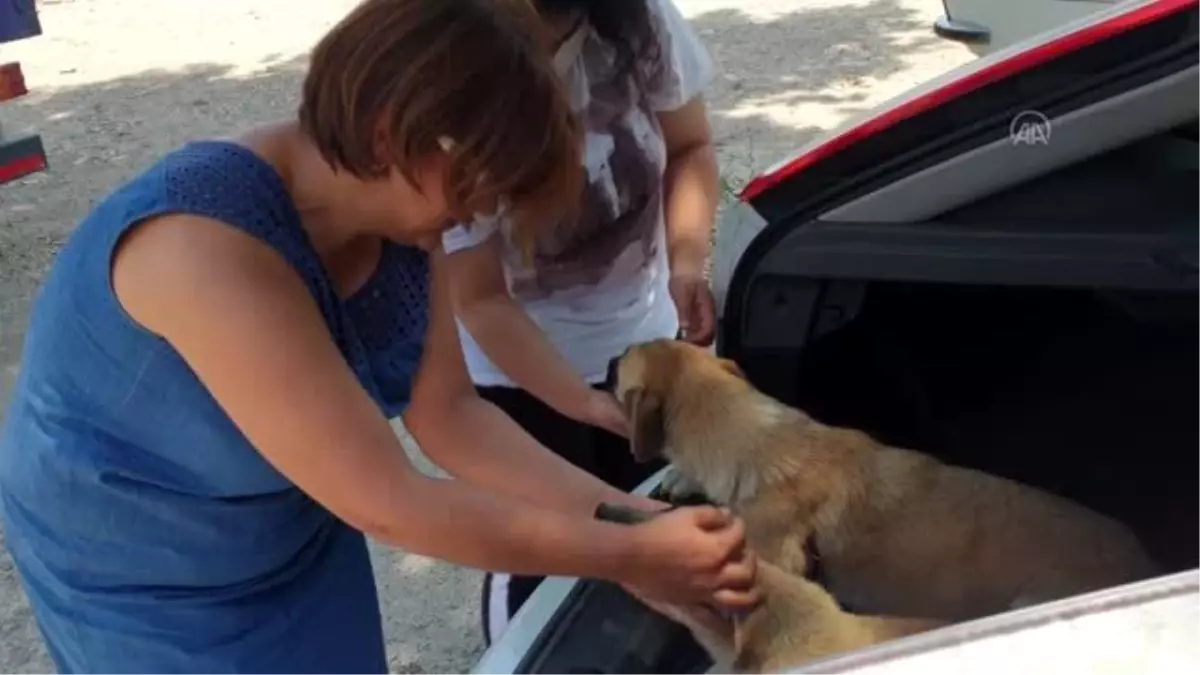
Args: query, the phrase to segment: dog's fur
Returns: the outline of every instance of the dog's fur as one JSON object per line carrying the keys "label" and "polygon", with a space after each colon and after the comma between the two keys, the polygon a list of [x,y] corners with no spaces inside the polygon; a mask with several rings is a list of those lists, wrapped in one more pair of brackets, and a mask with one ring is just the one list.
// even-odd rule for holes
{"label": "dog's fur", "polygon": [[762,558],[800,576],[809,568],[804,543],[813,536],[822,567],[822,584],[847,606],[862,613],[963,620],[1152,576],[1157,571],[1133,534],[1125,526],[1063,498],[979,471],[950,466],[917,452],[884,446],[862,432],[825,425],[753,388],[733,363],[680,341],[661,340],[630,347],[615,363],[614,392],[631,418],[633,453],[642,461],[662,454],[711,499],[732,508],[747,524],[747,543]]}
{"label": "dog's fur", "polygon": [[[664,605],[650,602],[651,607],[686,627],[715,662],[712,672],[758,673],[778,672],[805,662],[939,627],[944,623],[936,620],[880,616],[867,616],[848,613],[819,585],[765,562],[757,564],[757,582],[764,595],[764,601],[745,615],[726,620],[708,607]],[[632,523],[648,520],[654,515],[626,507],[608,506],[609,511],[622,511],[622,521]]]}

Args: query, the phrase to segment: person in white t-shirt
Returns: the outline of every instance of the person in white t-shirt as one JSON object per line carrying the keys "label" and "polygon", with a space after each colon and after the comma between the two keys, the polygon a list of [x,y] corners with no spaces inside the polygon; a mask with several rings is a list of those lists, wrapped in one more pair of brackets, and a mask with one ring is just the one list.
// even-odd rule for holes
{"label": "person in white t-shirt", "polygon": [[[671,0],[532,0],[545,22],[556,65],[584,127],[586,185],[576,214],[540,231],[536,241],[518,242],[504,216],[484,218],[453,228],[444,235],[462,344],[469,371],[482,396],[501,408],[548,448],[613,485],[629,491],[659,467],[636,464],[629,453],[625,415],[611,395],[601,390],[609,361],[631,344],[664,337],[680,337],[702,345],[711,345],[715,330],[715,304],[704,274],[719,191],[717,167],[702,93],[712,77],[713,66],[705,47]],[[488,575],[484,591],[484,635],[495,640],[541,578]]]}

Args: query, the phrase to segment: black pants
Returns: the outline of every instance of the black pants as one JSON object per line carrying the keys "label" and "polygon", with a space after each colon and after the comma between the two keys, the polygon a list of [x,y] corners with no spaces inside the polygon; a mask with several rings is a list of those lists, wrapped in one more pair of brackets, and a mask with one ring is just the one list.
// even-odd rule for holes
{"label": "black pants", "polygon": [[[533,437],[549,449],[581,469],[626,492],[630,491],[663,466],[663,462],[637,464],[632,457],[628,440],[602,429],[567,418],[523,390],[504,387],[478,387],[479,394],[502,410]],[[508,579],[507,594],[502,600],[508,618],[512,617],[537,587],[543,577],[514,576]],[[483,595],[483,623],[485,640],[491,644],[489,615],[501,608],[490,606],[499,599],[493,589],[494,577],[490,573],[485,576]]]}

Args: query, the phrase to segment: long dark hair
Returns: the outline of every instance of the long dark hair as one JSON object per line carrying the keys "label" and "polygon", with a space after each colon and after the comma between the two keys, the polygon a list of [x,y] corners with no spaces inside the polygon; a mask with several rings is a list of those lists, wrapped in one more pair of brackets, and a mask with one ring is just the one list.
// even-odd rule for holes
{"label": "long dark hair", "polygon": [[630,75],[641,83],[643,72],[639,65],[658,61],[660,46],[650,16],[647,3],[654,0],[534,0],[534,5],[539,13],[548,18],[581,12],[600,38],[610,44],[616,52],[615,77]]}

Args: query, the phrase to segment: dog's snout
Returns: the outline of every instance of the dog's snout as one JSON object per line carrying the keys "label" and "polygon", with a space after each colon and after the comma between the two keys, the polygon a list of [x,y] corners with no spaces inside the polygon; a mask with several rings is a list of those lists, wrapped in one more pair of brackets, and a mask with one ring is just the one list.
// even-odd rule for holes
{"label": "dog's snout", "polygon": [[614,357],[608,361],[606,373],[606,377],[603,384],[603,388],[607,391],[612,392],[615,390],[617,377],[617,371],[620,357]]}

